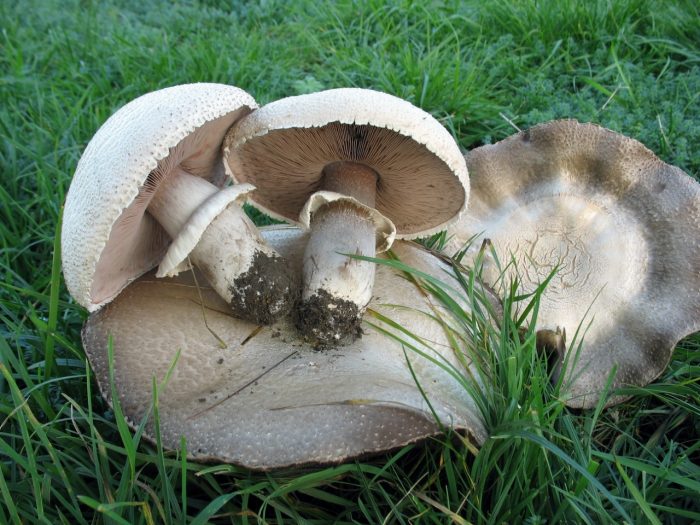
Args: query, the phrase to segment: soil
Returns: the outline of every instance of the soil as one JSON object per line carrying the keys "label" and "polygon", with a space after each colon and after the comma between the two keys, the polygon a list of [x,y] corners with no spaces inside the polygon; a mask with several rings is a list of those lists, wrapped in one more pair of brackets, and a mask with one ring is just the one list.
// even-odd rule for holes
{"label": "soil", "polygon": [[281,257],[257,251],[254,255],[252,264],[247,272],[236,278],[229,289],[232,294],[230,305],[236,317],[248,320],[258,324],[270,324],[288,314],[296,302],[299,291],[299,282],[290,271],[288,263]]}
{"label": "soil", "polygon": [[294,313],[294,323],[306,341],[312,344],[318,349],[325,349],[354,341],[362,335],[361,325],[362,315],[357,305],[350,301],[334,297],[325,290],[319,288],[313,296],[307,300],[300,301]]}

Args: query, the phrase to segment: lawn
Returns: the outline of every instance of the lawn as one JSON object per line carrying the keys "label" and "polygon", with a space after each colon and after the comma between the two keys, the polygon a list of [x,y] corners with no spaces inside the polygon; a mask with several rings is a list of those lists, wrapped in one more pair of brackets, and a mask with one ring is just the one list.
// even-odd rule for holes
{"label": "lawn", "polygon": [[490,437],[480,451],[455,436],[401,449],[390,454],[330,467],[257,474],[231,465],[197,464],[138,439],[102,400],[82,349],[79,333],[87,313],[71,299],[62,283],[58,237],[62,204],[79,157],[94,132],[117,108],[143,93],[175,84],[203,81],[233,84],[248,91],[262,104],[286,96],[345,86],[379,89],[406,99],[438,117],[465,150],[496,141],[539,122],[565,117],[594,122],[634,138],[697,179],[700,175],[700,5],[694,0],[488,1],[343,0],[338,2],[263,0],[256,2],[127,0],[121,1],[25,0],[0,2],[0,174],[0,501],[0,523],[593,523],[700,523],[700,334],[682,340],[667,371],[652,386],[628,390],[631,400],[609,410],[574,411],[565,407],[547,381],[546,359],[518,338],[515,321],[504,322],[503,334],[489,334],[493,354],[498,382],[486,413]]}

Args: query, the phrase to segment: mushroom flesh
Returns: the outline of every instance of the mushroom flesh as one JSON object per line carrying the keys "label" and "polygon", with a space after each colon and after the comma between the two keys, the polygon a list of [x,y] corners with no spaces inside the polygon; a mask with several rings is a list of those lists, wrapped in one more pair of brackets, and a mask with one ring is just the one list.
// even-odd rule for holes
{"label": "mushroom flesh", "polygon": [[[123,411],[132,426],[139,426],[151,413],[153,377],[159,386],[158,394],[160,435],[164,446],[178,450],[184,436],[189,458],[226,461],[261,470],[306,464],[333,463],[364,455],[390,450],[439,433],[443,427],[464,431],[479,445],[487,436],[476,402],[457,374],[474,375],[475,370],[465,370],[447,325],[436,318],[450,319],[444,310],[431,303],[415,282],[386,265],[378,265],[376,290],[365,336],[346,347],[319,352],[300,338],[288,317],[266,328],[229,316],[224,303],[208,287],[198,289],[189,271],[173,279],[154,279],[148,274],[130,285],[117,299],[89,318],[83,332],[83,343],[103,393],[113,403],[107,347],[113,337],[113,384]],[[397,242],[392,249],[399,260],[452,286],[460,287],[449,266],[413,243]],[[307,234],[296,228],[278,226],[262,230],[266,240],[285,256],[293,270],[300,271]],[[395,331],[383,316],[410,329],[416,338]],[[226,341],[227,349],[218,345],[209,328]],[[154,437],[153,422],[148,420],[144,435]],[[397,336],[415,347],[415,352],[398,340]]]}
{"label": "mushroom flesh", "polygon": [[240,185],[220,190],[226,178],[222,168],[220,146],[226,131],[235,121],[258,106],[251,96],[238,88],[217,84],[187,84],[164,89],[144,95],[127,104],[109,118],[90,141],[78,164],[66,201],[62,237],[64,273],[69,290],[79,303],[93,311],[110,301],[132,280],[160,263],[158,276],[173,275],[195,264],[238,316],[265,324],[287,313],[294,301],[295,285],[284,260],[265,244],[241,208],[242,200],[254,188],[250,185]]}
{"label": "mushroom flesh", "polygon": [[[541,298],[536,323],[541,344],[557,352],[556,376],[561,377],[570,407],[595,407],[611,373],[617,370],[612,386],[645,385],[659,376],[668,364],[676,341],[700,328],[700,185],[679,169],[663,162],[639,142],[595,125],[566,120],[544,123],[492,145],[477,148],[466,155],[472,191],[469,211],[447,231],[452,237],[448,250],[461,250],[466,241],[480,234],[490,239],[501,263],[484,268],[484,278],[488,285],[504,279],[518,279],[521,292],[531,292],[554,273]],[[467,260],[478,252],[475,243],[467,250]],[[617,394],[607,400],[610,405],[625,398]]]}
{"label": "mushroom flesh", "polygon": [[372,296],[375,272],[375,264],[366,260],[349,258],[347,254],[368,257],[376,256],[377,226],[384,232],[389,232],[380,250],[387,249],[395,236],[393,224],[374,210],[378,174],[362,163],[340,161],[327,165],[323,170],[321,191],[311,196],[306,211],[309,217],[310,234],[304,255],[301,301],[295,313],[296,321],[301,331],[321,345],[334,344],[347,335],[354,336],[359,335],[361,319],[365,309]]}
{"label": "mushroom flesh", "polygon": [[468,183],[466,167],[458,146],[447,130],[429,114],[405,101],[387,94],[363,89],[336,89],[274,101],[250,114],[231,129],[224,141],[224,157],[226,168],[237,182],[248,182],[256,185],[257,191],[251,198],[257,206],[273,216],[296,222],[310,229],[311,234],[304,257],[303,280],[300,305],[295,313],[297,325],[306,337],[320,346],[331,346],[359,335],[362,315],[372,296],[375,264],[352,256],[372,257],[390,247],[395,237],[414,238],[441,230],[459,215],[468,200]]}

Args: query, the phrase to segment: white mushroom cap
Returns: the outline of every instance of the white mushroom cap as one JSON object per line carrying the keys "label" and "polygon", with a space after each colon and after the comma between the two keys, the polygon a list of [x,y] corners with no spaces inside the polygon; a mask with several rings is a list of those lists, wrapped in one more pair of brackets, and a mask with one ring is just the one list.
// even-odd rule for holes
{"label": "white mushroom cap", "polygon": [[125,105],[105,122],[89,143],[79,162],[66,199],[63,221],[62,246],[64,276],[69,291],[81,305],[93,311],[112,299],[132,280],[157,265],[167,249],[170,239],[161,226],[145,211],[157,187],[159,173],[180,165],[189,173],[206,178],[218,186],[223,185],[226,179],[220,166],[220,145],[228,128],[239,118],[258,106],[252,97],[240,89],[232,86],[202,83],[176,86],[146,94]]}
{"label": "white mushroom cap", "polygon": [[[83,332],[83,342],[103,394],[110,398],[109,366],[106,350],[110,334],[113,338],[115,384],[123,412],[136,427],[149,412],[153,375],[161,383],[179,352],[179,358],[166,387],[159,390],[160,431],[165,447],[179,449],[181,435],[186,438],[188,454],[193,458],[223,460],[262,470],[301,464],[338,462],[357,456],[392,449],[438,433],[440,429],[413,378],[401,344],[368,325],[364,336],[348,347],[318,352],[303,342],[287,320],[265,328],[227,315],[227,306],[211,289],[201,288],[208,326],[229,345],[223,350],[204,324],[199,295],[189,272],[172,279],[155,279],[149,274],[130,285],[117,299],[90,317]],[[411,330],[428,344],[416,343],[427,355],[460,368],[441,323],[422,312],[433,312],[415,284],[387,266],[378,266],[374,300],[369,306]],[[483,442],[487,433],[474,401],[460,382],[428,359],[407,350],[414,372],[443,425],[468,432],[478,444]],[[262,231],[265,238],[298,272],[307,236],[295,228],[279,227]],[[448,276],[449,269],[435,257],[417,246],[399,242],[394,245],[395,254],[405,263],[458,287],[457,282]],[[384,330],[393,331],[389,325],[370,319]],[[154,436],[150,420],[144,435]]]}
{"label": "white mushroom cap", "polygon": [[312,194],[320,189],[323,168],[334,161],[349,161],[363,164],[378,172],[376,210],[395,224],[398,238],[413,238],[427,235],[445,229],[466,207],[469,191],[467,169],[459,147],[446,129],[428,113],[403,100],[388,94],[365,89],[343,88],[282,99],[266,105],[240,121],[225,138],[224,155],[228,173],[238,182],[250,182],[258,188],[251,199],[256,205],[274,217],[297,223],[302,208]]}
{"label": "white mushroom cap", "polygon": [[[647,384],[660,375],[669,362],[675,343],[700,327],[700,185],[676,167],[664,163],[639,142],[600,127],[566,120],[543,124],[499,142],[467,153],[472,189],[470,210],[447,232],[454,236],[448,249],[457,250],[475,234],[490,238],[503,266],[516,257],[522,291],[532,292],[559,264],[559,270],[546,289],[539,308],[537,327],[555,334],[558,327],[565,329],[570,363],[565,382],[570,407],[594,407],[613,367],[618,366],[614,386]],[[583,347],[576,360],[573,337],[580,324]],[[492,266],[484,277],[491,283],[498,278],[498,271]],[[478,241],[470,253],[477,253]],[[610,404],[623,398],[613,397]]]}

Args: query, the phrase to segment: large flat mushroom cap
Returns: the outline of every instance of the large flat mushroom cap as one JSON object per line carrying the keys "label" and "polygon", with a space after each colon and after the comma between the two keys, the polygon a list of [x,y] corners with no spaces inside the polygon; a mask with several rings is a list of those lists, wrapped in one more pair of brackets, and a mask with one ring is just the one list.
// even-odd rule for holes
{"label": "large flat mushroom cap", "polygon": [[[523,291],[531,291],[558,267],[542,298],[537,321],[538,329],[566,328],[569,365],[564,380],[570,407],[590,407],[596,404],[614,366],[618,371],[613,386],[644,385],[658,377],[668,364],[675,344],[683,337],[700,329],[700,185],[679,169],[663,162],[637,141],[595,125],[563,120],[539,125],[494,144],[475,149],[466,155],[472,186],[470,209],[448,232],[454,236],[448,249],[458,250],[475,234],[491,239],[503,267],[514,257]],[[492,284],[499,277],[495,265],[485,270],[485,281]],[[583,345],[577,355],[573,337],[579,327]],[[619,395],[609,400],[608,405],[623,400]],[[515,277],[512,265],[505,279]],[[476,254],[478,241],[468,253]]]}
{"label": "large flat mushroom cap", "polygon": [[[191,458],[226,461],[262,470],[304,464],[331,463],[399,447],[441,432],[407,365],[403,346],[379,330],[393,331],[389,325],[368,317],[380,330],[366,324],[364,336],[350,345],[318,352],[301,340],[288,319],[275,325],[262,327],[230,316],[220,298],[207,288],[201,288],[205,310],[190,272],[169,279],[155,279],[149,273],[133,283],[109,305],[89,317],[83,332],[83,342],[103,394],[110,400],[108,340],[113,337],[114,359],[114,382],[122,409],[134,427],[140,424],[152,403],[152,377],[162,382],[179,352],[179,359],[166,386],[159,391],[160,430],[164,446],[177,449],[184,435]],[[434,313],[415,283],[386,266],[378,266],[375,295],[369,307],[413,331],[423,342],[413,341],[419,349],[444,364],[464,372],[448,342],[443,325],[421,312]],[[486,430],[473,399],[460,381],[435,363],[407,348],[406,353],[430,403],[444,425],[467,432],[479,444],[486,438]],[[264,238],[299,272],[307,235],[292,227],[262,230]],[[413,245],[399,242],[392,249],[403,262],[456,286],[448,268],[433,255]],[[204,324],[203,312],[210,328],[228,344],[223,349]],[[144,433],[154,439],[152,420]]]}
{"label": "large flat mushroom cap", "polygon": [[221,164],[220,146],[226,131],[239,118],[258,106],[253,98],[240,88],[220,84],[201,83],[175,86],[146,94],[126,104],[108,119],[92,138],[80,159],[66,199],[63,221],[62,242],[63,268],[67,287],[75,299],[90,311],[94,311],[113,298],[131,281],[155,266],[165,253],[170,239],[163,228],[145,211],[160,181],[159,175],[179,166],[191,174],[203,177],[221,187],[226,181]]}
{"label": "large flat mushroom cap", "polygon": [[367,165],[378,173],[376,209],[395,224],[398,238],[413,238],[444,230],[466,207],[469,194],[469,184],[466,166],[459,148],[447,130],[428,113],[404,100],[382,92],[355,88],[342,88],[282,99],[266,105],[240,121],[225,138],[224,155],[227,171],[238,182],[250,182],[257,188],[250,201],[274,217],[298,223],[299,214],[310,195],[319,190],[324,166],[337,161],[350,161]]}

